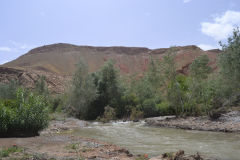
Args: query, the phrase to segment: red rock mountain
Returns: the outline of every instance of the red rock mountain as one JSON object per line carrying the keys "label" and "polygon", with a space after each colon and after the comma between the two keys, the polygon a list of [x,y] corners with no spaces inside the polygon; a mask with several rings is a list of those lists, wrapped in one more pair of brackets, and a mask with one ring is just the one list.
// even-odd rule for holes
{"label": "red rock mountain", "polygon": [[[30,88],[31,88],[40,75],[45,75],[49,89],[55,93],[62,93],[64,90],[67,82],[68,82],[75,70],[75,66],[80,59],[84,60],[89,65],[89,71],[93,72],[97,70],[108,60],[112,59],[122,75],[143,74],[147,70],[150,57],[161,60],[161,58],[170,48],[151,49],[140,47],[102,47],[82,46],[60,43],[39,47],[31,50],[17,59],[0,66],[0,82],[6,83],[13,79],[18,79],[20,83]],[[178,66],[177,68],[179,72],[186,74],[188,72],[189,66],[196,57],[205,54],[209,56],[210,60],[210,66],[216,70],[216,58],[220,50],[214,50],[204,51],[196,46],[184,46],[182,47],[176,47],[177,54],[176,59]]]}

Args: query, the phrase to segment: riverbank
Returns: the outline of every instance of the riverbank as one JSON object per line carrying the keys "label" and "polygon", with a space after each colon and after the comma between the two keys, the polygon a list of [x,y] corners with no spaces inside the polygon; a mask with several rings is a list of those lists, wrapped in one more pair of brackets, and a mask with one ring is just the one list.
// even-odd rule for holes
{"label": "riverbank", "polygon": [[[89,122],[83,121],[73,118],[63,118],[65,119],[51,121],[51,122],[48,128],[40,133],[40,136],[35,137],[23,138],[0,138],[0,159],[3,160],[11,159],[26,160],[57,160],[78,159],[101,160],[105,160],[109,159],[114,160],[146,160],[150,159],[147,152],[150,152],[146,150],[146,154],[136,155],[131,154],[128,150],[118,146],[104,142],[89,138],[87,138],[74,134],[75,130],[83,128],[87,128],[90,124]],[[186,155],[183,151],[174,153],[166,153],[160,156],[151,159],[152,160],[168,160],[177,156],[179,160],[194,160],[200,157],[198,154],[194,155]]]}
{"label": "riverbank", "polygon": [[50,160],[58,159],[62,160],[63,159],[113,159],[132,160],[136,158],[127,150],[118,146],[95,140],[96,139],[87,138],[71,134],[75,129],[83,127],[87,125],[87,122],[78,120],[73,118],[68,118],[60,121],[55,120],[51,122],[48,128],[40,133],[40,136],[35,137],[23,138],[0,138],[0,149],[4,150],[4,148],[8,147],[17,146],[21,148],[21,152],[16,153],[9,157],[0,157],[0,159],[9,159],[13,158],[18,159],[37,159],[41,160],[52,159]]}
{"label": "riverbank", "polygon": [[147,125],[152,126],[157,126],[162,127],[173,128],[191,130],[210,131],[219,132],[223,132],[240,133],[240,111],[233,111],[222,115],[219,119],[214,121],[209,119],[208,117],[194,117],[178,118],[174,116],[163,116],[159,117],[147,118],[145,121]]}

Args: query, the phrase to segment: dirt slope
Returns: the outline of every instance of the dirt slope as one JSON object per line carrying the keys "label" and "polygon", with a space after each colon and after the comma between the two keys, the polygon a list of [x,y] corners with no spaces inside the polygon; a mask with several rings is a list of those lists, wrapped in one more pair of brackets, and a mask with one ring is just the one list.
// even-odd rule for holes
{"label": "dirt slope", "polygon": [[[147,48],[139,47],[102,47],[80,46],[68,44],[60,43],[58,44],[48,45],[36,48],[31,50],[27,53],[15,60],[7,63],[1,66],[0,73],[0,82],[9,81],[14,73],[15,80],[20,73],[15,73],[17,72],[21,72],[21,75],[30,75],[36,78],[25,78],[27,82],[22,84],[26,85],[30,85],[36,80],[38,76],[42,74],[46,75],[50,90],[55,90],[54,92],[58,93],[62,92],[64,87],[62,86],[69,78],[74,72],[77,62],[81,59],[85,61],[88,64],[90,73],[97,70],[107,61],[111,59],[115,62],[116,67],[120,70],[120,73],[124,75],[139,74],[143,74],[147,69],[150,57],[161,60],[162,56],[168,51],[168,48],[155,49],[153,50]],[[178,64],[178,71],[185,74],[188,72],[189,66],[195,58],[201,55],[206,54],[208,55],[211,61],[210,66],[216,69],[216,56],[221,51],[217,50],[204,51],[199,48],[195,46],[185,46],[181,47],[176,47],[177,54],[176,60]],[[14,70],[16,71],[13,73],[4,72],[4,70]],[[3,77],[8,77],[7,79]]]}

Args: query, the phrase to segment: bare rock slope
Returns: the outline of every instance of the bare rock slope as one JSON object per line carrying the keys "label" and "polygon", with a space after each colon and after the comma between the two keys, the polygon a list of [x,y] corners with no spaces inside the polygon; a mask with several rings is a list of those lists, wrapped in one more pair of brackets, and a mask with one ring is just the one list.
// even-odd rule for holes
{"label": "bare rock slope", "polygon": [[[45,75],[49,89],[55,93],[61,93],[65,90],[66,83],[74,72],[77,64],[80,58],[88,64],[90,72],[95,72],[107,61],[111,59],[115,62],[115,66],[119,69],[122,75],[127,75],[136,74],[142,76],[147,69],[151,58],[161,60],[164,54],[168,52],[169,48],[154,49],[154,50],[142,47],[100,47],[82,46],[60,43],[39,47],[31,50],[27,53],[16,59],[1,66],[0,71],[0,82],[7,82],[11,79],[18,79],[24,86],[31,87],[34,82],[41,75]],[[188,74],[189,66],[196,57],[205,54],[209,56],[210,60],[209,65],[216,70],[216,56],[221,51],[217,50],[204,51],[195,46],[185,46],[181,47],[175,47],[177,53],[176,60],[178,64],[177,70],[184,74]]]}

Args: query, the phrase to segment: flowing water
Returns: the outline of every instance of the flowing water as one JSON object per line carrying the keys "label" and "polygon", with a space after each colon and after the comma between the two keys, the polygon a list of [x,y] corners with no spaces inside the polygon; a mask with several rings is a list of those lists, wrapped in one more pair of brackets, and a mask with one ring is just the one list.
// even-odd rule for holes
{"label": "flowing water", "polygon": [[191,153],[195,154],[197,152],[212,157],[227,160],[240,160],[240,136],[239,134],[198,131],[163,128],[151,127],[144,125],[144,122],[133,123],[133,122],[115,122],[103,124],[101,123],[91,123],[86,127],[82,128],[74,133],[75,134],[96,139],[99,140],[104,141],[118,145],[128,149],[131,153],[136,154],[148,154],[151,156],[156,156],[161,154],[161,153],[178,151],[180,149],[184,150],[187,153]]}

